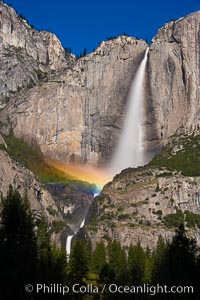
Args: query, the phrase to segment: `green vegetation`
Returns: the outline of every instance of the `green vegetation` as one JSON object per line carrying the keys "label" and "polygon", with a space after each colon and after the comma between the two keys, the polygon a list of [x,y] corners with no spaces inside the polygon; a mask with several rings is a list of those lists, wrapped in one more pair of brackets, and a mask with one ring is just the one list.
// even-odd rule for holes
{"label": "green vegetation", "polygon": [[109,220],[113,220],[114,216],[114,213],[112,212],[108,213],[107,213],[103,215],[99,218],[100,221]]}
{"label": "green vegetation", "polygon": [[138,223],[140,225],[142,225],[146,227],[146,226],[150,226],[151,224],[152,223],[148,220],[142,219],[140,219]]}
{"label": "green vegetation", "polygon": [[[176,170],[181,171],[183,175],[188,176],[200,176],[200,135],[195,135],[193,134],[189,136],[173,136],[171,139],[171,143],[164,148],[159,155],[154,158],[150,164],[150,166],[155,166],[160,168],[165,167],[171,171]],[[167,172],[158,175],[161,176],[168,176]]]}
{"label": "green vegetation", "polygon": [[[27,18],[23,15],[22,14],[18,14],[18,17],[22,20],[23,20],[33,29],[35,29],[34,25],[30,24],[30,23]],[[11,5],[10,4],[10,6],[11,6]]]}
{"label": "green vegetation", "polygon": [[176,213],[167,215],[163,219],[165,225],[169,228],[177,227],[178,226],[182,223],[185,222],[187,227],[189,228],[193,228],[197,227],[200,228],[200,215],[198,214],[193,213],[189,211],[186,211],[182,212],[181,210],[177,210]]}
{"label": "green vegetation", "polygon": [[[45,222],[44,217],[36,221],[29,207],[27,196],[21,197],[19,193],[10,187],[7,197],[2,200],[3,207],[0,218],[0,262],[1,270],[0,274],[1,294],[1,298],[5,300],[12,299],[28,300],[53,299],[50,294],[30,293],[25,293],[24,286],[28,283],[35,285],[37,283],[43,283],[48,286],[53,283],[69,286],[71,292],[63,296],[62,294],[56,294],[56,299],[99,299],[100,294],[94,296],[96,298],[91,298],[89,292],[85,292],[84,297],[79,297],[71,291],[74,284],[79,284],[82,286],[88,284],[92,284],[99,287],[100,292],[106,283],[106,287],[104,293],[105,299],[120,299],[121,294],[114,293],[114,298],[108,289],[109,284],[115,284],[118,286],[137,286],[145,284],[153,285],[184,286],[194,286],[193,300],[199,298],[194,294],[198,292],[199,280],[199,264],[200,260],[199,253],[195,240],[188,238],[183,225],[180,225],[171,243],[166,243],[161,236],[159,239],[156,248],[153,252],[149,248],[143,249],[139,242],[136,245],[124,248],[117,240],[111,240],[106,234],[103,238],[107,240],[106,246],[103,241],[98,242],[94,250],[92,250],[91,241],[79,240],[72,241],[72,248],[68,263],[67,261],[65,249],[58,250],[50,241],[50,233]],[[189,299],[187,293],[177,293],[175,299]],[[150,295],[144,294],[138,297],[143,300],[149,299]],[[156,294],[155,299],[166,299],[163,294]],[[132,294],[131,297],[126,299],[132,299]],[[187,215],[191,218],[191,214]]]}
{"label": "green vegetation", "polygon": [[162,191],[161,190],[159,186],[159,184],[157,184],[155,191],[156,192]]}
{"label": "green vegetation", "polygon": [[[0,260],[1,272],[0,276],[1,290],[1,297],[6,300],[12,292],[10,290],[17,291],[15,297],[20,299],[20,292],[22,292],[22,285],[25,285],[26,281],[33,282],[36,270],[37,254],[37,244],[36,237],[34,233],[34,224],[32,216],[26,196],[22,198],[17,191],[13,191],[11,186],[6,198],[2,199],[3,207],[1,215],[0,232]],[[19,285],[21,289],[17,290],[17,285]],[[31,268],[32,272],[28,272]],[[10,286],[14,287],[11,290]],[[10,272],[12,276],[9,275]]]}
{"label": "green vegetation", "polygon": [[174,175],[173,174],[173,172],[167,171],[161,173],[157,174],[156,173],[156,178],[161,177],[165,177]]}
{"label": "green vegetation", "polygon": [[[35,69],[38,79],[39,80],[43,80],[47,78],[48,74],[47,72],[44,72],[39,69]],[[35,83],[34,84],[35,86]]]}
{"label": "green vegetation", "polygon": [[96,199],[100,204],[104,204],[103,203],[105,200],[103,195],[100,195],[96,197]]}
{"label": "green vegetation", "polygon": [[[64,272],[67,264],[65,250],[58,250],[50,241],[50,236],[43,218],[36,221],[33,214],[30,209],[28,200],[26,196],[22,197],[18,191],[14,191],[11,186],[6,197],[2,199],[3,207],[1,213],[0,220],[0,263],[1,269],[0,276],[1,298],[5,300],[17,298],[21,300],[30,299],[41,299],[39,295],[27,295],[24,288],[29,281],[33,286],[38,282],[42,282],[46,284],[54,282],[64,283]],[[35,227],[37,221],[37,231]]]}
{"label": "green vegetation", "polygon": [[59,233],[60,232],[66,227],[66,223],[61,220],[57,220],[52,222],[51,232]]}
{"label": "green vegetation", "polygon": [[65,49],[64,47],[65,53],[65,58],[68,63],[70,63],[72,52],[72,51],[71,47],[66,47]]}
{"label": "green vegetation", "polygon": [[162,216],[163,213],[162,210],[158,210],[153,213],[157,214],[158,216]]}
{"label": "green vegetation", "polygon": [[12,131],[10,131],[10,132],[7,136],[5,135],[3,136],[8,148],[1,146],[5,151],[7,151],[10,156],[19,163],[23,165],[27,168],[31,170],[34,174],[36,174],[43,183],[52,182],[59,182],[63,181],[64,182],[69,179],[65,173],[58,170],[50,166],[44,161],[43,156],[39,148],[36,144],[30,145],[22,139],[15,137]]}
{"label": "green vegetation", "polygon": [[117,211],[120,212],[124,210],[124,207],[118,207]]}
{"label": "green vegetation", "polygon": [[89,223],[88,228],[90,231],[97,232],[97,226],[93,224],[90,224]]}
{"label": "green vegetation", "polygon": [[77,59],[81,58],[87,55],[87,49],[85,48],[84,47],[83,51],[82,51],[77,55]]}
{"label": "green vegetation", "polygon": [[177,227],[184,222],[184,215],[182,211],[181,210],[177,210],[176,213],[167,215],[163,217],[163,219],[165,226],[169,227],[167,228]]}
{"label": "green vegetation", "polygon": [[120,36],[108,36],[106,39],[106,41],[111,41],[119,37]]}
{"label": "green vegetation", "polygon": [[[29,89],[33,88],[35,85],[35,81],[34,83],[33,79],[30,79],[28,84],[27,87]],[[22,89],[21,88],[17,90],[19,91],[18,92]]]}
{"label": "green vegetation", "polygon": [[48,208],[47,206],[47,211],[48,211],[50,215],[55,216],[59,215],[58,214],[57,210],[53,209],[50,205]]}
{"label": "green vegetation", "polygon": [[70,55],[71,53],[72,55],[72,48],[70,47],[66,47],[64,48],[66,56]]}
{"label": "green vegetation", "polygon": [[[129,33],[124,32],[120,35],[112,36],[107,37],[106,40],[107,41],[111,41],[118,38],[118,37],[122,36],[131,37],[131,35],[127,34]],[[140,38],[135,38],[138,39]]]}
{"label": "green vegetation", "polygon": [[[85,242],[76,241],[73,246],[71,255],[73,268],[74,272],[71,273],[72,282],[81,282],[82,284],[89,281],[98,286],[102,286],[106,283],[107,287],[111,283],[124,286],[129,285],[139,286],[145,283],[154,285],[158,284],[171,286],[178,285],[192,285],[196,294],[197,292],[199,268],[198,261],[198,249],[194,240],[187,238],[184,227],[181,225],[177,231],[171,243],[166,243],[161,236],[159,239],[155,251],[151,251],[148,249],[143,249],[139,242],[134,246],[132,245],[126,248],[122,247],[118,241],[114,240],[109,240],[106,247],[102,241],[96,245],[96,249],[92,252],[90,242]],[[116,293],[113,298],[107,289],[104,290],[105,299],[120,299],[121,295]],[[187,294],[178,294],[177,292],[175,299],[190,299]],[[156,299],[170,299],[161,294],[154,295]],[[150,299],[149,295],[139,295],[139,299]],[[122,296],[128,299],[133,299],[128,297]],[[77,266],[81,266],[80,270]]]}
{"label": "green vegetation", "polygon": [[141,201],[141,204],[148,204],[150,202],[147,200],[143,200],[145,201]]}
{"label": "green vegetation", "polygon": [[130,215],[128,214],[121,214],[119,215],[118,216],[118,220],[120,221],[124,221],[129,219],[130,217]]}
{"label": "green vegetation", "polygon": [[3,135],[5,141],[8,147],[9,148],[5,148],[5,146],[0,144],[0,148],[7,152],[15,161],[24,166],[33,172],[39,179],[43,184],[52,183],[75,184],[79,186],[79,187],[95,189],[95,185],[84,182],[72,177],[48,164],[46,162],[41,151],[38,146],[34,143],[30,145],[22,139],[15,137],[11,129],[8,135]]}
{"label": "green vegetation", "polygon": [[195,228],[196,227],[200,228],[200,215],[198,214],[193,213],[188,211],[183,212],[185,213],[185,220],[187,227],[191,228]]}

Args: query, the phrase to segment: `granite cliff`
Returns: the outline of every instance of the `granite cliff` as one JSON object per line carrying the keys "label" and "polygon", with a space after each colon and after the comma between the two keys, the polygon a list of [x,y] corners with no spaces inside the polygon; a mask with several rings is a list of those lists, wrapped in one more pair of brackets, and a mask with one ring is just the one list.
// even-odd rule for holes
{"label": "granite cliff", "polygon": [[[9,188],[11,184],[13,188],[18,190],[21,195],[27,194],[30,204],[31,208],[33,211],[36,219],[44,216],[50,229],[52,229],[52,239],[57,242],[58,246],[60,243],[60,232],[55,233],[53,226],[64,219],[56,203],[52,196],[44,186],[38,180],[31,171],[27,169],[22,165],[14,160],[4,151],[0,149],[0,189],[1,195],[5,197]],[[54,214],[51,213],[53,210]]]}
{"label": "granite cliff", "polygon": [[38,32],[30,26],[24,18],[19,16],[12,7],[6,5],[0,2],[0,62],[1,66],[0,71],[0,107],[4,107],[7,102],[9,102],[9,97],[22,89],[33,87],[39,80],[47,78],[53,73],[58,72],[58,70],[63,69],[66,65],[65,52],[60,42],[54,34],[44,31],[42,32]]}
{"label": "granite cliff", "polygon": [[[117,141],[122,125],[126,101],[130,86],[147,45],[144,41],[124,36],[104,42],[92,53],[78,60],[72,59],[70,65],[64,58],[64,51],[55,36],[46,32],[38,33],[32,29],[22,20],[18,18],[12,9],[3,6],[2,16],[7,16],[2,24],[2,49],[3,53],[13,47],[19,46],[19,50],[10,53],[10,57],[3,57],[9,65],[20,50],[25,51],[26,65],[29,71],[20,75],[15,69],[11,68],[17,79],[7,74],[16,85],[14,91],[21,87],[17,82],[25,77],[29,82],[33,61],[39,71],[51,73],[51,78],[45,82],[39,82],[36,86],[24,91],[19,92],[9,98],[9,103],[1,114],[1,119],[14,129],[15,134],[29,141],[35,140],[45,155],[64,161],[100,164],[107,161],[112,153]],[[200,11],[178,20],[170,22],[160,29],[151,44],[146,72],[146,111],[144,119],[144,127],[146,134],[146,149],[150,151],[157,151],[162,144],[166,144],[168,137],[181,128],[188,131],[199,124],[199,37]],[[11,24],[15,17],[15,31],[7,30]],[[44,44],[38,46],[39,41]],[[9,70],[8,66],[2,70]],[[2,87],[6,84],[5,78]],[[46,59],[47,55],[50,59]]]}
{"label": "granite cliff", "polygon": [[189,132],[199,125],[199,85],[200,79],[199,54],[199,40],[200,10],[176,21],[172,21],[166,24],[159,30],[157,35],[153,39],[150,47],[147,71],[146,99],[147,111],[146,119],[147,125],[147,141],[150,137],[153,149],[157,139],[162,143],[166,144],[168,137],[174,134],[177,130]]}
{"label": "granite cliff", "polygon": [[[21,141],[15,142],[15,148],[20,148],[23,155],[17,155],[18,151],[11,150],[10,141],[5,140],[0,134],[0,194],[4,197],[6,196],[10,185],[22,195],[27,194],[30,204],[30,206],[35,216],[36,222],[43,216],[47,222],[48,228],[51,233],[52,239],[58,246],[62,245],[65,246],[67,234],[71,234],[79,229],[80,225],[85,217],[93,200],[93,191],[92,186],[84,182],[70,179],[60,174],[62,177],[58,177],[57,181],[62,180],[64,182],[54,183],[55,179],[48,174],[49,169],[44,173],[49,179],[49,183],[44,182],[41,178],[40,171],[36,175],[27,168],[27,160],[20,158],[25,155],[22,145],[20,146]],[[44,169],[45,167],[44,163],[40,160],[37,161],[37,157],[33,155],[35,151],[31,152],[28,144],[25,144],[26,148],[25,151],[29,151],[29,159],[35,160],[34,164],[38,165],[42,162]],[[55,177],[55,172],[51,174]],[[1,200],[0,202],[0,211],[1,209]],[[57,171],[55,168],[53,172]]]}
{"label": "granite cliff", "polygon": [[35,140],[38,144],[45,155],[67,162],[81,162],[95,164],[107,161],[112,152],[122,126],[122,119],[127,96],[130,85],[147,46],[145,42],[129,37],[120,37],[115,40],[104,42],[92,53],[76,61],[73,66],[63,71],[59,76],[55,76],[45,83],[41,83],[35,87],[17,94],[10,98],[10,102],[0,116],[6,120],[9,118],[10,125],[13,129],[16,136],[25,138],[28,141]]}
{"label": "granite cliff", "polygon": [[[178,220],[180,211],[191,213],[192,217],[200,214],[200,206],[199,202],[200,198],[200,177],[186,177],[177,172],[169,172],[167,169],[145,168],[143,169],[127,169],[114,178],[113,182],[107,184],[100,195],[95,199],[88,216],[88,224],[85,229],[87,234],[92,241],[94,245],[102,239],[106,242],[110,239],[117,239],[125,246],[129,246],[140,241],[143,247],[155,248],[159,235],[163,236],[164,239],[171,240],[174,234],[176,219]],[[190,228],[191,234],[197,238],[198,244],[200,241],[200,237],[197,229],[195,225]]]}
{"label": "granite cliff", "polygon": [[119,239],[124,246],[130,246],[131,243],[136,245],[139,240],[144,247],[155,248],[159,235],[162,235],[164,239],[171,240],[174,234],[176,228],[180,223],[184,223],[188,231],[188,234],[196,238],[199,245],[200,243],[199,229],[200,227],[200,169],[199,165],[200,137],[200,131],[195,130],[191,133],[179,133],[169,138],[168,144],[163,148],[162,152],[153,159],[147,166],[134,169],[129,168],[123,171],[104,187],[100,195],[96,197],[90,209],[86,222],[86,227],[82,232],[92,240],[94,246],[101,238],[106,242],[111,239]]}
{"label": "granite cliff", "polygon": [[[116,145],[122,127],[128,93],[133,79],[147,47],[146,42],[132,37],[123,36],[103,42],[90,55],[77,59],[71,54],[66,58],[65,52],[56,36],[47,32],[38,32],[29,26],[25,20],[19,17],[11,7],[0,3],[0,128],[3,135],[12,131],[16,136],[30,143],[37,143],[44,155],[66,162],[77,162],[100,165],[108,161]],[[96,198],[89,212],[85,232],[92,240],[94,245],[100,239],[118,238],[125,246],[136,242],[142,236],[141,242],[143,246],[154,247],[159,234],[171,239],[174,233],[173,220],[184,216],[189,219],[190,228],[196,235],[195,226],[198,227],[200,173],[187,172],[183,173],[178,163],[173,167],[153,165],[143,169],[124,171],[104,188],[100,196]],[[145,77],[145,91],[146,97],[144,121],[145,143],[146,151],[157,152],[165,145],[169,145],[171,135],[186,134],[186,138],[199,130],[199,37],[200,11],[178,20],[169,22],[159,30],[150,47]],[[83,217],[82,205],[86,212],[92,201],[92,194],[86,195],[89,191],[74,193],[74,187],[67,188],[61,185],[49,185],[42,195],[41,204],[34,191],[34,185],[40,185],[34,175],[11,159],[5,152],[1,152],[0,174],[1,182],[0,190],[5,194],[10,183],[22,190],[29,189],[32,208],[43,210],[47,218],[57,217],[65,221],[77,210],[79,217]],[[184,147],[179,142],[170,150],[175,154],[180,151],[184,159]],[[199,142],[195,140],[190,149],[199,149]],[[81,220],[77,220],[76,225],[72,224],[76,230]],[[0,135],[0,144],[6,144]]]}

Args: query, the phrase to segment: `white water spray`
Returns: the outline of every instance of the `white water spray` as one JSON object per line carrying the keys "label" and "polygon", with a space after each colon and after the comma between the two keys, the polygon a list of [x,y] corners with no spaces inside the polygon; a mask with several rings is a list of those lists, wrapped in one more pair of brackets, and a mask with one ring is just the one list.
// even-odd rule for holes
{"label": "white water spray", "polygon": [[[69,262],[69,258],[71,250],[71,243],[73,236],[77,233],[77,230],[74,234],[74,235],[70,235],[67,237],[66,244],[66,249],[67,259]],[[81,223],[79,229],[83,228],[85,224],[85,218]]]}
{"label": "white water spray", "polygon": [[74,235],[71,235],[67,237],[66,244],[66,249],[67,259],[69,262],[69,258],[71,247],[71,241]]}
{"label": "white water spray", "polygon": [[143,117],[144,95],[144,85],[145,69],[147,61],[148,52],[149,48],[147,48],[146,52],[137,72],[132,84],[128,100],[127,111],[125,118],[121,135],[116,151],[108,169],[108,171],[112,176],[129,167],[136,167],[141,166],[145,164],[144,150],[143,143],[143,130],[142,125]]}
{"label": "white water spray", "polygon": [[81,224],[80,227],[80,229],[84,227],[85,223],[85,219],[84,219]]}

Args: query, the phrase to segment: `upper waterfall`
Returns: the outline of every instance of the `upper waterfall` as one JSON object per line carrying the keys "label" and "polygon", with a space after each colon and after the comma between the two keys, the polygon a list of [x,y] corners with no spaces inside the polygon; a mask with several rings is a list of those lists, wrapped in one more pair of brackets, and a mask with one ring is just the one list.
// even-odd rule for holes
{"label": "upper waterfall", "polygon": [[129,167],[136,167],[141,166],[145,164],[144,150],[143,143],[144,135],[142,123],[143,123],[144,103],[144,88],[145,68],[146,66],[149,48],[147,48],[143,59],[141,62],[132,84],[129,95],[127,105],[127,110],[124,121],[123,128],[116,150],[108,168],[108,172],[113,175],[117,174],[122,170]]}

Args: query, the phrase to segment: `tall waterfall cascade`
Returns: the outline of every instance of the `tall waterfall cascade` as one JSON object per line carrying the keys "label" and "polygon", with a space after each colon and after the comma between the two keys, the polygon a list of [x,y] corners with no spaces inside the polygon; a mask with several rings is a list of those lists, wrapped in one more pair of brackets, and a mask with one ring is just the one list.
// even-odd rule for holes
{"label": "tall waterfall cascade", "polygon": [[108,171],[112,176],[129,167],[136,167],[144,165],[146,163],[143,143],[144,141],[144,132],[142,124],[143,123],[144,105],[144,85],[145,71],[148,55],[149,48],[147,48],[143,59],[140,64],[130,89],[127,106],[127,111],[125,117],[122,131],[116,150],[110,163],[108,167]]}
{"label": "tall waterfall cascade", "polygon": [[[128,99],[127,111],[126,113],[122,132],[115,152],[113,158],[106,171],[112,176],[118,173],[122,170],[129,167],[136,167],[144,165],[146,163],[144,155],[144,148],[143,146],[144,136],[142,124],[143,123],[144,103],[144,87],[145,69],[147,61],[148,53],[149,48],[147,48],[144,57],[141,62],[131,87],[130,92]],[[68,235],[66,242],[66,252],[69,260],[71,249],[71,244],[73,237],[76,233],[75,231],[74,235]],[[85,220],[83,220],[79,228],[79,229],[84,226]]]}

